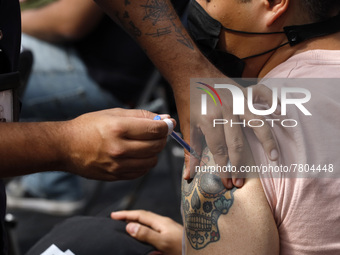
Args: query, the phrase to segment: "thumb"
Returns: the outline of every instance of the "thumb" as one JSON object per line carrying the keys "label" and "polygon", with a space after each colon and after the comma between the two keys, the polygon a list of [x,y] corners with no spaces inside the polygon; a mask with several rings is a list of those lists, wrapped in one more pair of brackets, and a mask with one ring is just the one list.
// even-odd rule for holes
{"label": "thumb", "polygon": [[132,223],[128,223],[126,227],[126,230],[131,236],[140,241],[148,243],[156,247],[157,249],[157,239],[159,242],[159,233],[150,228],[140,224],[139,223],[131,222]]}

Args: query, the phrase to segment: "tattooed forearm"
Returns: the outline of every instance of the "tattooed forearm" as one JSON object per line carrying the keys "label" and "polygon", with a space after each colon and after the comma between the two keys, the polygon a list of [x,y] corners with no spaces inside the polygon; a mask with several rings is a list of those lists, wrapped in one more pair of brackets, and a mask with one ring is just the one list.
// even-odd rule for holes
{"label": "tattooed forearm", "polygon": [[118,11],[115,14],[115,18],[118,23],[127,29],[132,36],[136,37],[140,37],[142,34],[141,30],[130,20],[130,16],[128,12],[129,11],[125,11],[121,17]]}
{"label": "tattooed forearm", "polygon": [[[234,202],[234,193],[236,189],[228,190],[224,187],[219,175],[215,174],[198,172],[192,182],[188,185],[184,180],[182,187],[182,202],[184,214],[184,220],[186,236],[193,249],[201,249],[205,247],[210,243],[219,241],[220,237],[220,232],[218,226],[218,220],[221,214],[228,214],[228,213]],[[210,159],[205,152],[204,157],[204,163],[209,163]]]}
{"label": "tattooed forearm", "polygon": [[[180,55],[189,55],[187,48],[193,50],[194,46],[189,35],[187,34],[180,21],[170,1],[171,0],[94,0],[111,18],[134,36],[141,45],[141,47],[146,48],[150,47],[153,50],[149,50],[150,57],[159,56],[160,52],[164,52],[161,54],[168,54],[168,52],[172,52],[172,48],[177,46],[172,42],[177,42],[187,47],[178,47],[176,51]],[[195,53],[198,59],[202,57],[200,53]],[[152,59],[157,64],[159,59]],[[157,43],[158,47],[154,47]],[[164,67],[158,67],[161,69]]]}
{"label": "tattooed forearm", "polygon": [[177,41],[184,45],[193,50],[194,48],[194,47],[190,39],[191,38],[189,38],[183,33],[182,29],[178,27],[174,24],[173,25],[178,38]]}
{"label": "tattooed forearm", "polygon": [[143,32],[139,27],[140,24],[142,28],[146,25],[141,24],[134,20],[130,14],[130,11],[133,12],[131,8],[135,8],[134,6],[135,2],[131,0],[124,0],[124,9],[119,14],[118,10],[115,14],[115,18],[117,22],[121,24],[124,28],[128,30],[131,35],[137,38],[143,35],[150,36],[156,38],[168,35],[174,34],[177,41],[188,48],[193,50],[194,46],[190,38],[180,26],[176,26],[176,21],[177,15],[168,0],[146,0],[146,3],[142,5],[137,5],[144,10],[145,15],[144,15],[141,21],[144,22],[151,22],[148,28],[148,32]]}
{"label": "tattooed forearm", "polygon": [[[164,0],[148,0],[146,4],[140,6],[145,8],[145,15],[142,20],[146,20],[148,19],[152,20],[152,24],[155,26],[159,21],[171,21],[172,27],[175,32],[177,37],[177,41],[189,48],[194,50],[194,47],[189,37],[183,33],[183,32],[180,28],[176,26],[173,20],[176,19],[176,14],[170,6],[168,2]],[[173,33],[170,26],[168,26],[164,28],[159,28],[154,32],[145,34],[154,37],[158,37]]]}
{"label": "tattooed forearm", "polygon": [[166,35],[171,33],[172,31],[171,32],[171,27],[169,26],[170,27],[161,28],[157,29],[157,31],[153,33],[147,33],[145,34],[153,37],[158,37]]}
{"label": "tattooed forearm", "polygon": [[142,36],[141,35],[142,33],[138,27],[137,28],[131,20],[129,23],[129,29],[130,33],[136,37]]}
{"label": "tattooed forearm", "polygon": [[125,19],[129,19],[130,17],[128,12],[126,10],[123,15],[124,20]]}
{"label": "tattooed forearm", "polygon": [[150,19],[152,20],[152,24],[155,25],[158,21],[171,20],[175,19],[176,18],[176,14],[173,10],[168,4],[167,1],[161,0],[148,0],[146,4],[145,5],[141,5],[141,7],[145,8],[145,15],[143,19],[143,20]]}

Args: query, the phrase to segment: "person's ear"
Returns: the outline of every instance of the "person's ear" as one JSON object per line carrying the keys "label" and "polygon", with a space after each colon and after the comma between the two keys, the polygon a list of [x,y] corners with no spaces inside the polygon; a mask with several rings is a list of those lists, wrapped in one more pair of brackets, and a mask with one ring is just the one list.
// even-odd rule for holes
{"label": "person's ear", "polygon": [[268,27],[270,26],[282,16],[287,10],[290,3],[290,0],[265,0],[266,3],[265,3],[267,10],[267,17],[266,24]]}

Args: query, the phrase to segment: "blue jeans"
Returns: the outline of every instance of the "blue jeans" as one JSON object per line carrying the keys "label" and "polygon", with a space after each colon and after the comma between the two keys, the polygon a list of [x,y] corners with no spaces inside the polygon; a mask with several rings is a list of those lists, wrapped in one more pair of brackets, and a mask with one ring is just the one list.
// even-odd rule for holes
{"label": "blue jeans", "polygon": [[[76,117],[84,113],[116,107],[124,106],[108,92],[99,87],[88,75],[85,66],[77,55],[73,49],[60,46],[48,43],[23,34],[22,39],[22,46],[32,51],[34,58],[34,62],[30,78],[22,99],[22,104],[21,121],[41,121],[64,120]],[[46,172],[22,177],[22,183],[25,189],[35,196],[59,200],[78,200],[82,195],[82,191],[78,177],[65,172]]]}
{"label": "blue jeans", "polygon": [[76,117],[87,112],[117,107],[122,107],[122,103],[98,85],[89,77],[85,66],[73,49],[60,46],[48,43],[23,34],[22,39],[22,43],[23,47],[29,49],[33,52],[34,62],[31,75],[26,89],[22,99],[22,104],[21,121],[29,120],[34,121],[59,120],[64,120]]}
{"label": "blue jeans", "polygon": [[45,172],[43,173],[38,173],[25,176],[21,177],[21,183],[25,190],[36,197],[49,199],[53,200],[68,201],[74,201],[84,198],[83,189],[80,180],[77,176],[67,173],[63,172]]}

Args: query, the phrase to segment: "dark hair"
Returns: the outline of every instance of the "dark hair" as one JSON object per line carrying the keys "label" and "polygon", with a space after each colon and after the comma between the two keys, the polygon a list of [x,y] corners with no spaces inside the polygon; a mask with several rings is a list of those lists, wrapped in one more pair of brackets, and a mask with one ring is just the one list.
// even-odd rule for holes
{"label": "dark hair", "polygon": [[338,0],[299,0],[301,3],[302,10],[306,10],[311,18],[315,21],[321,21],[326,19],[330,17],[336,9],[339,13],[340,1]]}

